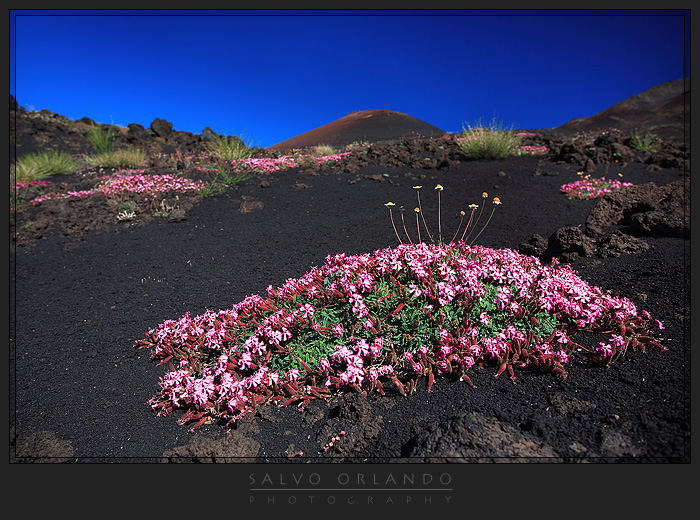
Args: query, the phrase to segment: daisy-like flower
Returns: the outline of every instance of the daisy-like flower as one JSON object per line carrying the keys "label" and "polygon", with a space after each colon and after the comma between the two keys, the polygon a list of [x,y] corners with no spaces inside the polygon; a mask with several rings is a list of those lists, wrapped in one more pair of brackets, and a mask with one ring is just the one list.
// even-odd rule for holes
{"label": "daisy-like flower", "polygon": [[472,211],[479,207],[479,205],[475,204],[470,204],[469,207]]}
{"label": "daisy-like flower", "polygon": [[483,192],[482,194],[482,198],[486,198],[488,197],[488,193],[487,192]]}
{"label": "daisy-like flower", "polygon": [[437,184],[434,189],[440,191],[444,190],[443,189],[443,187],[439,184]]}
{"label": "daisy-like flower", "polygon": [[417,185],[412,187],[414,188],[412,189],[419,189],[423,187],[421,185]]}
{"label": "daisy-like flower", "polygon": [[385,204],[386,207],[392,207],[396,205],[392,202],[388,202],[386,203]]}
{"label": "daisy-like flower", "polygon": [[500,199],[498,197],[494,197],[493,202],[493,204],[498,205],[502,204],[501,203]]}

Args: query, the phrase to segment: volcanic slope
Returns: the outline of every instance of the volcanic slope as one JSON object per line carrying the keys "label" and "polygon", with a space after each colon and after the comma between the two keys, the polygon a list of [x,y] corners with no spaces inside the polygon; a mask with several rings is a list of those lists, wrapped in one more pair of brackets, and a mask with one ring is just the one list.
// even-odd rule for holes
{"label": "volcanic slope", "polygon": [[271,146],[270,150],[287,150],[308,147],[323,144],[337,146],[349,144],[356,141],[365,141],[372,142],[396,139],[407,136],[416,137],[433,137],[445,135],[446,131],[406,114],[389,110],[362,110],[353,112],[339,119]]}
{"label": "volcanic slope", "polygon": [[556,131],[569,134],[578,132],[595,131],[612,127],[617,128],[629,134],[650,132],[659,137],[675,141],[683,141],[684,136],[689,136],[690,116],[690,78],[686,78],[665,82],[621,101],[610,107],[590,117],[574,119],[556,128]]}

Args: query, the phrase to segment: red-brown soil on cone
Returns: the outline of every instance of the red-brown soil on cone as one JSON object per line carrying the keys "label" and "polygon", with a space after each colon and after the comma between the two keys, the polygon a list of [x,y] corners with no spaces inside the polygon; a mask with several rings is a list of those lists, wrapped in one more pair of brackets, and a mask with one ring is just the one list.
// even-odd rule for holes
{"label": "red-brown soil on cone", "polygon": [[349,144],[356,141],[363,141],[372,142],[396,139],[407,136],[414,137],[435,137],[444,135],[446,131],[406,114],[389,110],[362,110],[353,112],[337,120],[274,145],[268,148],[274,150],[285,150],[308,147],[323,144],[337,146]]}

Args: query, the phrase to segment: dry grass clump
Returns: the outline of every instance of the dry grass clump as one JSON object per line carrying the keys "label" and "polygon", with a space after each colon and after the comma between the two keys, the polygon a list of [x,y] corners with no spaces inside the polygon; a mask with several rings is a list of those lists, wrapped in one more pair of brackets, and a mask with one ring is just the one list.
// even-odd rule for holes
{"label": "dry grass clump", "polygon": [[52,150],[46,150],[24,156],[10,166],[10,177],[13,182],[22,182],[26,181],[39,180],[55,174],[66,173],[70,172],[78,167],[78,162],[68,153]]}
{"label": "dry grass clump", "polygon": [[321,144],[311,147],[310,152],[313,156],[320,157],[328,156],[336,154],[337,152],[336,148],[330,145],[326,144]]}
{"label": "dry grass clump", "polygon": [[469,159],[500,159],[505,158],[512,154],[515,149],[521,142],[521,137],[517,135],[513,129],[503,129],[502,124],[493,120],[486,127],[480,123],[473,127],[468,124],[468,128],[464,128],[460,137],[457,142],[462,150]]}
{"label": "dry grass clump", "polygon": [[223,136],[217,135],[206,144],[205,148],[214,159],[218,161],[227,161],[229,162],[252,157],[251,143],[244,142],[241,138],[234,136],[227,138]]}
{"label": "dry grass clump", "polygon": [[137,168],[145,164],[147,158],[146,154],[143,150],[134,148],[124,148],[122,149],[99,153],[96,155],[88,158],[87,160],[90,165],[108,168]]}

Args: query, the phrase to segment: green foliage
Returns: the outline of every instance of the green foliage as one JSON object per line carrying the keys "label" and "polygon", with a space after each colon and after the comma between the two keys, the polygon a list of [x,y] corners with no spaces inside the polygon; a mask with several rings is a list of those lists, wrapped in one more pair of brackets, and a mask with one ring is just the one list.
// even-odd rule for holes
{"label": "green foliage", "polygon": [[655,153],[658,149],[659,144],[658,139],[655,135],[647,133],[643,137],[636,134],[632,136],[632,143],[635,149],[640,152],[649,153]]}
{"label": "green foliage", "polygon": [[216,161],[234,161],[250,157],[252,155],[251,142],[246,143],[240,138],[233,136],[227,138],[216,134],[213,139],[205,144],[205,148],[212,156]]}
{"label": "green foliage", "polygon": [[508,157],[522,141],[521,137],[516,135],[514,130],[510,129],[503,129],[502,124],[494,120],[486,127],[480,123],[473,127],[468,124],[468,128],[463,128],[461,137],[458,141],[459,146],[468,158],[473,159],[500,159]]}
{"label": "green foliage", "polygon": [[113,129],[109,127],[101,125],[93,125],[86,134],[87,138],[98,153],[106,153],[112,151],[114,142],[114,136]]}
{"label": "green foliage", "polygon": [[215,177],[209,182],[205,188],[199,190],[199,194],[204,197],[207,197],[220,194],[237,184],[244,181],[250,177],[250,173],[244,169],[236,168],[230,164],[220,160],[213,171]]}
{"label": "green foliage", "polygon": [[67,173],[76,169],[80,164],[67,153],[53,150],[48,150],[26,155],[10,166],[10,177],[13,182],[19,182],[35,180],[39,180],[55,174]]}
{"label": "green foliage", "polygon": [[[490,284],[484,284],[487,292],[476,303],[469,314],[472,322],[476,324],[482,337],[495,337],[510,324],[522,331],[532,330],[536,338],[547,339],[559,325],[555,315],[540,311],[532,315],[527,312],[517,319],[513,319],[508,309],[499,309],[495,302],[497,295],[497,286]],[[486,313],[490,318],[489,323],[485,324],[480,322],[481,313]],[[518,289],[514,286],[510,288],[515,292]]]}
{"label": "green foliage", "polygon": [[138,204],[133,201],[124,201],[119,204],[118,209],[121,211],[136,211],[138,208]]}

